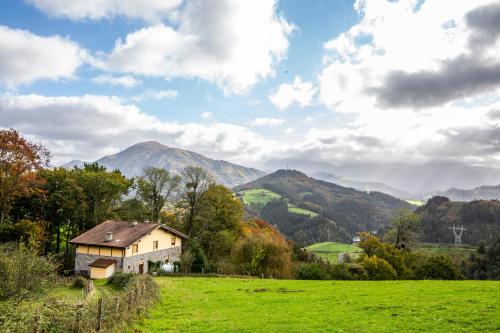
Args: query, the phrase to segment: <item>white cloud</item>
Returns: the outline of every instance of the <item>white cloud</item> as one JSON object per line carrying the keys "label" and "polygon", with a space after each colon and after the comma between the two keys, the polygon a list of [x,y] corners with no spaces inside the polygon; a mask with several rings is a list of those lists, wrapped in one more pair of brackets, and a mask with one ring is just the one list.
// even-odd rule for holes
{"label": "white cloud", "polygon": [[28,31],[15,29],[0,25],[0,82],[12,89],[21,84],[28,84],[38,80],[47,79],[51,80],[66,79],[71,79],[75,78],[75,72],[82,63],[86,56],[86,52],[80,49],[78,45],[68,39],[58,36],[44,37],[33,34]]}
{"label": "white cloud", "polygon": [[269,100],[280,110],[284,110],[293,105],[296,104],[302,107],[310,105],[316,92],[316,90],[311,82],[303,82],[300,77],[296,76],[292,84],[287,83],[281,84],[277,90],[277,91],[270,95],[269,96]]}
{"label": "white cloud", "polygon": [[309,123],[313,121],[313,118],[309,116],[306,116],[304,120],[305,120],[305,122]]}
{"label": "white cloud", "polygon": [[294,27],[275,12],[276,6],[275,0],[247,1],[238,1],[222,0],[213,2],[197,0],[190,0],[185,3],[177,14],[175,27],[161,23],[152,25],[128,34],[124,40],[117,40],[113,50],[101,58],[100,68],[107,70],[148,76],[200,78],[218,84],[227,93],[245,93],[259,80],[274,74],[274,65],[286,56],[289,43],[288,38]]}
{"label": "white cloud", "polygon": [[116,152],[138,142],[153,140],[169,145],[193,150],[211,157],[229,159],[236,163],[251,163],[259,159],[277,145],[244,127],[225,123],[214,123],[206,125],[191,123],[164,122],[153,116],[147,115],[134,105],[126,104],[116,97],[90,95],[65,97],[49,97],[37,95],[0,96],[0,128],[15,128],[31,139],[46,144],[53,154],[53,164],[63,163],[72,159],[93,160],[108,154]]}
{"label": "white cloud", "polygon": [[211,119],[213,115],[211,112],[202,112],[200,116],[203,119]]}
{"label": "white cloud", "polygon": [[[494,2],[490,0],[479,0],[475,1],[463,0],[446,1],[438,0],[427,0],[418,8],[420,1],[412,0],[391,1],[373,0],[357,0],[355,6],[361,16],[361,21],[348,31],[325,43],[324,67],[319,76],[320,86],[320,100],[332,110],[343,112],[359,112],[377,107],[376,103],[382,94],[377,94],[377,87],[383,87],[388,79],[397,74],[406,78],[403,74],[411,75],[415,74],[438,73],[449,62],[462,56],[470,56],[472,51],[468,48],[472,30],[467,23],[466,14],[479,6]],[[427,84],[432,92],[444,84],[437,81],[432,89],[432,79],[431,84]],[[422,91],[416,82],[413,86],[407,83],[406,85],[413,90]],[[429,96],[423,95],[414,99],[421,101]],[[485,64],[492,63],[493,58],[483,60]],[[492,43],[491,47],[498,50],[498,46]],[[404,82],[398,87],[404,90]],[[497,51],[496,61],[500,61]],[[429,102],[423,104],[432,106]],[[473,55],[481,58],[478,54]]]}
{"label": "white cloud", "polygon": [[261,127],[266,126],[272,127],[282,125],[285,121],[284,119],[278,118],[256,118],[249,122],[250,127],[251,126]]}
{"label": "white cloud", "polygon": [[142,93],[138,95],[133,96],[132,99],[134,101],[150,100],[171,99],[175,99],[178,95],[178,91],[174,90],[163,90],[147,89]]}
{"label": "white cloud", "polygon": [[157,21],[165,17],[172,15],[172,11],[176,9],[182,2],[182,0],[150,0],[146,1],[128,0],[73,0],[69,1],[65,0],[24,0],[30,3],[43,12],[50,16],[67,18],[74,21],[89,20],[111,19],[117,16],[123,16],[128,18],[139,19],[150,21]]}
{"label": "white cloud", "polygon": [[[442,159],[453,158],[477,162],[500,161],[500,153],[494,149],[500,122],[487,116],[490,111],[499,109],[500,89],[498,74],[500,67],[500,27],[494,22],[495,13],[499,11],[498,1],[486,0],[471,1],[465,0],[444,1],[440,0],[402,0],[398,1],[358,0],[355,5],[360,14],[360,22],[347,31],[324,44],[325,52],[322,70],[318,76],[320,89],[319,100],[337,115],[343,112],[347,123],[337,125],[335,129],[311,129],[306,135],[307,139],[301,144],[299,151],[313,151],[330,160],[344,160],[348,159],[421,161],[436,158]],[[463,135],[472,140],[467,144],[457,139]],[[479,10],[476,8],[493,3],[498,5]],[[487,31],[486,37],[480,34]]]}
{"label": "white cloud", "polygon": [[141,83],[142,82],[129,75],[122,76],[100,75],[92,79],[93,82],[99,84],[103,85],[108,84],[114,86],[118,86],[118,85],[122,86],[126,88],[132,88]]}

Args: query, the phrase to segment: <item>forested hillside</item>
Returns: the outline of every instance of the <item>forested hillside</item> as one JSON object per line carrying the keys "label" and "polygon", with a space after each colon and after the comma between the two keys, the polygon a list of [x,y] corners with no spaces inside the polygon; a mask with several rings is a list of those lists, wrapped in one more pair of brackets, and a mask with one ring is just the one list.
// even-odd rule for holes
{"label": "forested hillside", "polygon": [[416,211],[421,216],[421,227],[422,231],[421,240],[425,242],[454,243],[454,238],[453,233],[449,229],[452,225],[459,226],[463,225],[466,230],[462,235],[463,243],[476,246],[483,240],[491,244],[496,240],[500,232],[500,201],[494,200],[478,200],[466,203],[462,202],[454,202],[445,197],[438,197],[431,198],[424,206],[419,207]]}
{"label": "forested hillside", "polygon": [[[355,234],[362,231],[374,231],[383,228],[400,209],[413,209],[411,205],[401,200],[379,192],[364,192],[309,177],[301,172],[293,170],[278,170],[276,172],[244,185],[236,187],[235,191],[241,193],[246,190],[257,189],[263,189],[277,194],[281,198],[253,204],[248,202],[245,206],[248,211],[261,217],[270,223],[277,226],[279,230],[296,242],[306,245],[323,241],[334,241],[350,242]],[[314,214],[297,213],[290,209],[290,205],[297,208],[314,213]]]}

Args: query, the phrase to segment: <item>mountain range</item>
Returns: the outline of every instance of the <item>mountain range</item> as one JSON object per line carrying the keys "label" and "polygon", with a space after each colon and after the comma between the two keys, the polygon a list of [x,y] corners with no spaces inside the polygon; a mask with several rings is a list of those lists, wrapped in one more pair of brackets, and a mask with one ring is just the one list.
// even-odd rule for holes
{"label": "mountain range", "polygon": [[483,186],[477,187],[473,189],[462,189],[452,188],[446,191],[440,192],[435,192],[429,195],[429,197],[438,196],[443,196],[448,198],[453,201],[466,202],[477,200],[500,200],[500,185],[496,185],[494,186]]}
{"label": "mountain range", "polygon": [[376,189],[406,199],[409,193],[411,197],[423,199],[436,192],[443,192],[453,188],[466,189],[474,188],[486,185],[500,184],[500,169],[489,167],[471,165],[455,161],[434,161],[422,164],[413,165],[404,163],[356,163],[337,165],[330,163],[295,159],[269,160],[264,166],[265,171],[285,167],[300,170],[310,175],[327,180],[342,182],[346,185],[362,190]]}
{"label": "mountain range", "polygon": [[[144,168],[151,167],[157,167],[164,168],[175,174],[180,174],[185,167],[190,165],[202,167],[208,171],[215,177],[216,181],[225,185],[231,187],[254,180],[266,174],[259,170],[235,164],[222,160],[215,160],[194,152],[182,149],[169,147],[153,141],[149,141],[133,145],[115,154],[102,157],[95,161],[109,169],[119,169],[125,176],[129,177],[140,176],[143,172]],[[75,160],[63,165],[63,167],[70,168],[74,166],[83,167],[83,161]]]}

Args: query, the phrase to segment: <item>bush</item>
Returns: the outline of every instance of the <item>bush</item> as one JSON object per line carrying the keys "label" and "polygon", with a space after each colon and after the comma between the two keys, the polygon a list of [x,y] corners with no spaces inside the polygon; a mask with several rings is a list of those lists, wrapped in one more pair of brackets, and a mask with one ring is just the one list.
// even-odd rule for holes
{"label": "bush", "polygon": [[81,276],[77,276],[73,282],[72,285],[75,289],[76,288],[82,289],[87,287],[89,283],[89,282],[85,277]]}
{"label": "bush", "polygon": [[448,256],[436,256],[432,257],[429,257],[421,266],[417,268],[416,273],[416,277],[419,279],[430,279],[453,280],[460,279],[461,275],[457,267],[453,262]]}
{"label": "bush", "polygon": [[12,297],[21,299],[35,297],[43,293],[48,286],[56,277],[56,265],[47,258],[37,255],[37,253],[22,243],[18,244],[9,243],[0,246],[0,299],[4,299]]}
{"label": "bush", "polygon": [[305,263],[301,264],[297,274],[297,278],[303,280],[325,280],[330,279],[330,275],[328,271],[328,267],[319,263]]}
{"label": "bush", "polygon": [[373,280],[393,280],[398,278],[397,274],[393,267],[385,260],[376,256],[365,256],[361,264],[367,272],[368,279]]}
{"label": "bush", "polygon": [[116,272],[113,275],[108,278],[107,283],[107,284],[111,284],[113,286],[118,289],[125,289],[134,281],[135,277],[134,273]]}
{"label": "bush", "polygon": [[330,273],[331,279],[336,280],[367,280],[367,275],[366,271],[362,265],[356,264],[339,264],[337,265],[332,265],[330,269]]}
{"label": "bush", "polygon": [[291,276],[291,250],[289,245],[285,243],[278,243],[267,237],[259,235],[251,235],[240,239],[237,243],[232,256],[234,268],[239,274],[283,278]]}

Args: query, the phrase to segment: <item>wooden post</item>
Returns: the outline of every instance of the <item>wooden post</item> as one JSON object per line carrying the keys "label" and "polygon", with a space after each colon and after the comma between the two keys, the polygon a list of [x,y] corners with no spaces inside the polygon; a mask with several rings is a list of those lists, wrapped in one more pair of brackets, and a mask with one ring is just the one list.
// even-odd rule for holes
{"label": "wooden post", "polygon": [[97,324],[96,331],[100,331],[101,329],[102,320],[103,314],[103,298],[99,298],[98,303],[98,313]]}
{"label": "wooden post", "polygon": [[76,309],[75,330],[76,333],[80,333],[80,325],[81,313],[83,305],[81,304],[77,304],[76,307]]}
{"label": "wooden post", "polygon": [[117,297],[116,300],[116,305],[115,320],[117,321],[120,317],[120,297]]}
{"label": "wooden post", "polygon": [[128,308],[129,312],[131,310],[132,296],[131,292],[129,292],[127,296],[128,300]]}
{"label": "wooden post", "polygon": [[34,317],[34,321],[33,332],[35,333],[39,333],[40,331],[40,312],[39,305],[37,305],[36,312]]}

